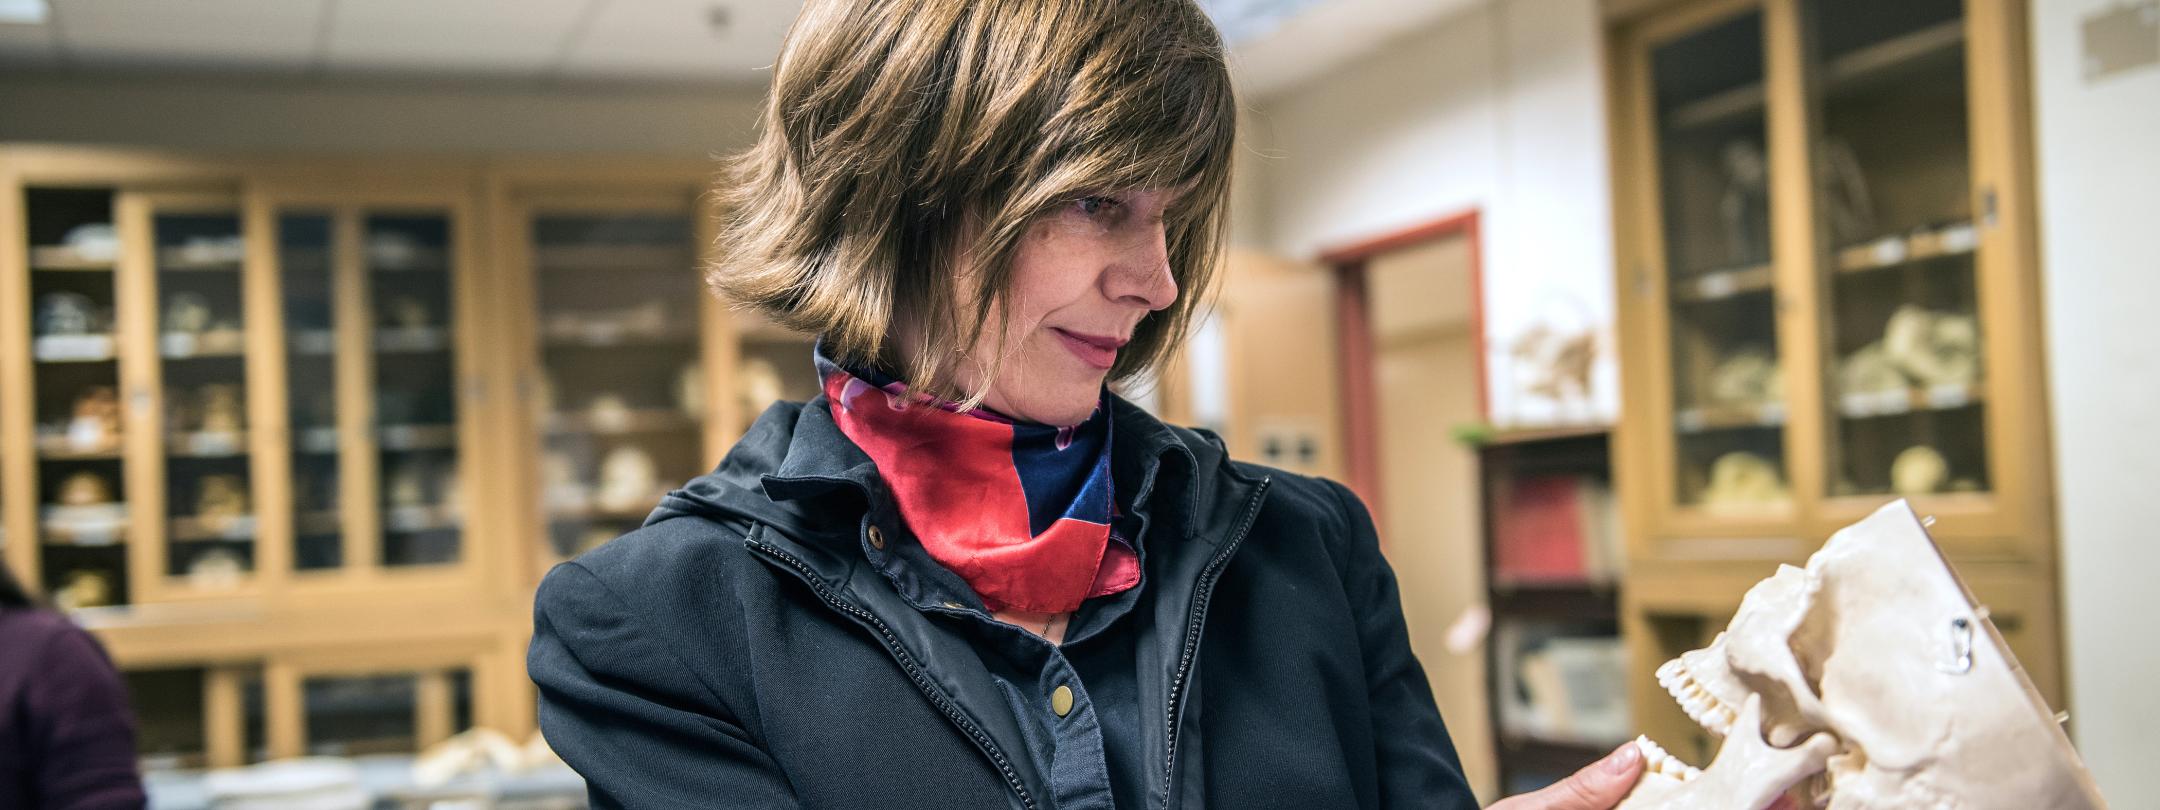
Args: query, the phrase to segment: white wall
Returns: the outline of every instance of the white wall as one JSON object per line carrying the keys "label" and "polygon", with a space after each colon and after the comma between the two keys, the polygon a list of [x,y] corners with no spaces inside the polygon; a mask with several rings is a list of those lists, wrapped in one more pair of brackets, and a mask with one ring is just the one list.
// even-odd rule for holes
{"label": "white wall", "polygon": [[696,157],[748,144],[762,88],[587,85],[544,88],[525,83],[400,80],[322,80],[209,77],[75,77],[15,74],[0,80],[0,140],[271,152],[407,152],[412,153],[607,152]]}
{"label": "white wall", "polygon": [[[1257,162],[1265,197],[1264,226],[1240,228],[1241,237],[1262,240],[1256,247],[1297,258],[1477,208],[1481,213],[1484,295],[1495,411],[1512,414],[1518,423],[1610,421],[1618,408],[1611,368],[1612,258],[1600,18],[1596,0],[1508,0],[1476,8],[1403,38],[1371,56],[1266,98],[1250,100],[1250,138],[1267,156]],[[1601,389],[1579,407],[1507,399],[1505,342],[1536,320],[1579,322],[1602,332]]]}
{"label": "white wall", "polygon": [[2032,26],[2049,389],[2054,426],[2066,637],[2073,735],[2106,794],[2116,806],[2144,806],[2160,793],[2160,740],[2151,726],[2160,715],[2160,637],[2150,622],[2160,611],[2160,541],[2160,503],[2152,493],[2160,478],[2160,340],[2152,325],[2160,302],[2160,254],[2153,241],[2160,205],[2160,66],[2148,66],[2088,82],[2082,76],[2080,30],[2081,18],[2116,4],[2117,0],[2043,0],[2033,3]]}

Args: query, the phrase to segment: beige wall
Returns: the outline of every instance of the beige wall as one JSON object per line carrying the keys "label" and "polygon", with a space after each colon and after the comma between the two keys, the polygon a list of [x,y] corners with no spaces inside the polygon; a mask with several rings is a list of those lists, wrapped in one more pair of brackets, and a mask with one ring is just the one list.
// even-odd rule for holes
{"label": "beige wall", "polygon": [[2160,205],[2160,66],[2147,66],[2093,81],[2083,78],[2080,27],[2085,16],[2119,5],[2112,0],[2038,0],[2031,4],[2048,368],[2055,443],[2071,731],[2106,795],[2119,807],[2147,807],[2160,793],[2160,741],[2151,726],[2160,715],[2160,643],[2148,620],[2160,612],[2160,542],[2160,505],[2151,492],[2160,479],[2160,433],[2152,419],[2160,410],[2160,355],[2155,355],[2155,309],[2160,306],[2160,258],[2152,243]]}
{"label": "beige wall", "polygon": [[702,156],[748,143],[762,87],[637,87],[601,85],[542,88],[523,83],[384,80],[237,79],[226,77],[156,77],[86,78],[43,75],[9,75],[0,84],[0,141],[31,141],[222,150],[448,153],[496,152],[619,152],[671,156]]}
{"label": "beige wall", "polygon": [[1604,350],[1588,405],[1548,402],[1509,385],[1508,339],[1542,320],[1600,329],[1608,334],[1614,309],[1600,12],[1596,0],[1496,0],[1426,28],[1408,31],[1382,50],[1269,97],[1249,99],[1249,139],[1264,156],[1254,160],[1264,188],[1258,221],[1243,228],[1265,250],[1297,259],[1476,208],[1480,212],[1483,300],[1495,412],[1512,426],[1611,421],[1618,412],[1617,376]]}

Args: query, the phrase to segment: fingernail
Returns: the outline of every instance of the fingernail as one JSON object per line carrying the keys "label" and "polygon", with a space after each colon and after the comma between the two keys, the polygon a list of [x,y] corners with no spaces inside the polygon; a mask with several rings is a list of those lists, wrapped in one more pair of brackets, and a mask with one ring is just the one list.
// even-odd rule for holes
{"label": "fingernail", "polygon": [[1625,773],[1634,768],[1642,756],[1640,749],[1632,742],[1622,744],[1619,750],[1605,759],[1604,768],[1608,773],[1618,774]]}

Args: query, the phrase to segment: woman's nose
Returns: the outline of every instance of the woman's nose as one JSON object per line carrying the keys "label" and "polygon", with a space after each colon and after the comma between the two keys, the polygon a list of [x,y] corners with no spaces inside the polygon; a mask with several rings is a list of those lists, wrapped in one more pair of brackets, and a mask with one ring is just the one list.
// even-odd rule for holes
{"label": "woman's nose", "polygon": [[1166,227],[1159,221],[1147,226],[1145,234],[1136,238],[1134,245],[1105,276],[1106,295],[1113,300],[1141,305],[1150,310],[1159,310],[1169,307],[1177,298],[1178,286],[1169,264]]}

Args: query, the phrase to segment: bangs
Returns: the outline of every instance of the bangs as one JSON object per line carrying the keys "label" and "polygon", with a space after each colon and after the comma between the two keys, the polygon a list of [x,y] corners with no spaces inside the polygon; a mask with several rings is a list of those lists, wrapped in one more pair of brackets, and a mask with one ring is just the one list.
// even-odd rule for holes
{"label": "bangs", "polygon": [[1104,46],[1085,55],[1058,110],[1042,124],[1045,138],[1036,157],[1043,171],[1032,185],[1031,202],[1052,205],[1081,193],[1142,188],[1186,190],[1172,216],[1203,217],[1217,205],[1228,184],[1236,125],[1235,97],[1220,52],[1182,26],[1200,25],[1199,32],[1214,33],[1204,20],[1165,20],[1156,15],[1139,14],[1117,34],[1097,42]]}

